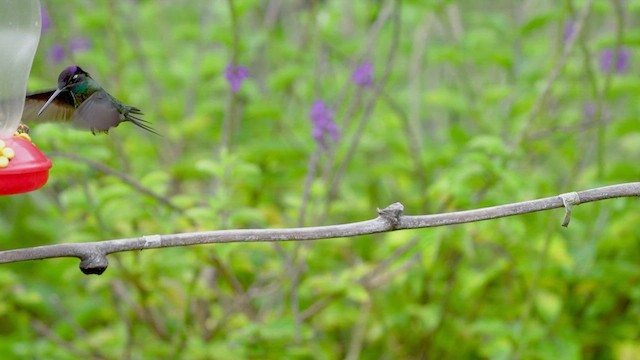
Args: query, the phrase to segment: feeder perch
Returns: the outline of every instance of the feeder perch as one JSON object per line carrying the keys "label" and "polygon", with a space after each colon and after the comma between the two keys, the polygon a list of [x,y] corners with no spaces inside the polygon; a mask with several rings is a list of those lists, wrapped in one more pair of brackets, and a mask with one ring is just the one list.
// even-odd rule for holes
{"label": "feeder perch", "polygon": [[35,190],[40,188],[47,182],[51,163],[26,136],[14,135],[19,125],[24,107],[28,77],[40,37],[41,27],[41,9],[39,0],[0,0],[0,195],[11,195]]}

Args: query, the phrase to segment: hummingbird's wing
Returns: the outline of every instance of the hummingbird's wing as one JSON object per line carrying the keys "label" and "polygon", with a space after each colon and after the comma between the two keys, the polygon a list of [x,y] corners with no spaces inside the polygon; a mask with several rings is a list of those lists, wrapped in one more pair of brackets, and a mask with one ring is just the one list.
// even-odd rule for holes
{"label": "hummingbird's wing", "polygon": [[88,129],[93,133],[100,132],[108,133],[109,129],[116,127],[124,120],[124,116],[121,115],[110,96],[103,91],[96,91],[77,108],[72,120],[74,124],[80,127]]}
{"label": "hummingbird's wing", "polygon": [[73,97],[71,93],[67,91],[62,91],[38,117],[38,113],[54,92],[54,90],[26,95],[25,102],[22,118],[22,122],[27,124],[40,123],[46,121],[66,121],[71,119],[75,110]]}

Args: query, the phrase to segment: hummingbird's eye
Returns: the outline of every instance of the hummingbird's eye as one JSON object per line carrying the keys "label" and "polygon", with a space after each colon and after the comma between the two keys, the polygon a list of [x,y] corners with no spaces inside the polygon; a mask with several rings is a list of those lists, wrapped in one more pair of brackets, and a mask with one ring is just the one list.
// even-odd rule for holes
{"label": "hummingbird's eye", "polygon": [[75,74],[72,78],[72,80],[77,80],[78,76],[78,74]]}

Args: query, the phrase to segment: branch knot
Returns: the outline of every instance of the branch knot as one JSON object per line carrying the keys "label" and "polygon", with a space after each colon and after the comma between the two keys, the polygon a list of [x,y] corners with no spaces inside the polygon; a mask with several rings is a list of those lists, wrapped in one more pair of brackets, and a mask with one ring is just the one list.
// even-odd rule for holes
{"label": "branch knot", "polygon": [[79,266],[80,270],[86,275],[93,274],[101,275],[106,269],[108,265],[108,261],[104,252],[97,247],[93,247],[87,252],[80,256],[81,262]]}
{"label": "branch knot", "polygon": [[403,215],[404,207],[400,202],[396,202],[383,209],[377,209],[380,218],[384,220],[389,223],[392,229],[396,229],[400,221],[400,217]]}

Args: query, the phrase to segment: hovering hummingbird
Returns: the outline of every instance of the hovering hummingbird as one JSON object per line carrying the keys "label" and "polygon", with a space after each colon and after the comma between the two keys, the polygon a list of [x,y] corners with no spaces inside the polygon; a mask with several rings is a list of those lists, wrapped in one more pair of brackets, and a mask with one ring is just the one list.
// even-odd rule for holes
{"label": "hovering hummingbird", "polygon": [[77,66],[69,66],[59,74],[57,89],[33,94],[27,95],[22,119],[27,122],[34,121],[40,116],[43,120],[60,121],[71,121],[79,127],[88,128],[93,134],[102,132],[107,133],[112,128],[116,127],[123,122],[130,122],[143,129],[158,135],[156,131],[144,120],[139,117],[142,113],[138,108],[126,105],[112,96],[106,91],[86,72]]}

